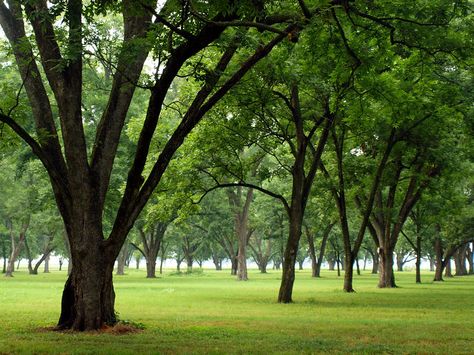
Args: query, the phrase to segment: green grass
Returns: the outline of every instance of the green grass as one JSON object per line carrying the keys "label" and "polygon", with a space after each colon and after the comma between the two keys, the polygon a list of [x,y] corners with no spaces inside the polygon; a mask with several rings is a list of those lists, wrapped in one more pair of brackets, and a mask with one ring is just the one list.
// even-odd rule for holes
{"label": "green grass", "polygon": [[121,319],[142,323],[146,328],[143,332],[125,335],[61,333],[45,331],[44,327],[55,325],[59,312],[61,291],[66,277],[64,271],[31,276],[20,270],[12,280],[0,276],[0,354],[50,354],[145,354],[162,353],[269,354],[322,353],[389,354],[411,353],[428,354],[471,354],[474,350],[474,277],[469,276],[447,280],[443,283],[431,283],[432,274],[423,274],[424,283],[416,286],[413,273],[405,272],[396,274],[399,289],[376,289],[377,277],[367,273],[355,278],[356,294],[342,293],[342,280],[333,272],[325,272],[322,279],[312,279],[308,271],[298,272],[294,292],[294,304],[282,305],[276,303],[280,272],[272,271],[265,275],[251,270],[249,282],[238,282],[225,271],[218,272],[207,270],[197,275],[176,275],[170,271],[162,277],[152,280],[146,279],[144,271],[130,270],[128,275],[115,277],[116,307]]}

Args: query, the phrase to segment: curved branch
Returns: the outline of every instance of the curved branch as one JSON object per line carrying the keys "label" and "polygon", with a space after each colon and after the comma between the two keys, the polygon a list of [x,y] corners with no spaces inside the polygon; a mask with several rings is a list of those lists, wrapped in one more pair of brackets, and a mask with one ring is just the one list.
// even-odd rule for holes
{"label": "curved branch", "polygon": [[290,213],[290,207],[286,199],[281,195],[273,192],[257,185],[252,184],[243,182],[239,182],[237,183],[222,183],[214,186],[206,191],[200,198],[197,202],[194,202],[194,204],[199,204],[205,197],[209,193],[220,188],[237,187],[243,187],[252,188],[261,192],[269,196],[279,200],[283,205],[285,209],[288,214]]}

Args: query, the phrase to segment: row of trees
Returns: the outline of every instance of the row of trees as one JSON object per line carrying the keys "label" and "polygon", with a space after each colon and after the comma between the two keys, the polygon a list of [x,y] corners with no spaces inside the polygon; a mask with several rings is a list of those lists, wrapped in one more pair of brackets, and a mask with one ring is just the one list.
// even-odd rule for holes
{"label": "row of trees", "polygon": [[[408,1],[381,3],[346,0],[316,1],[165,1],[98,1],[64,0],[53,2],[8,0],[0,3],[0,22],[6,37],[2,47],[2,90],[0,120],[6,126],[4,157],[19,146],[14,135],[28,145],[47,173],[57,208],[63,222],[72,268],[64,289],[59,327],[80,330],[100,328],[103,323],[116,323],[112,274],[115,261],[126,254],[123,247],[132,230],[136,230],[135,247],[148,256],[149,272],[152,276],[155,257],[166,250],[164,234],[183,239],[181,250],[188,257],[199,249],[193,239],[200,235],[229,257],[240,280],[247,279],[246,263],[249,247],[262,266],[268,256],[268,241],[284,240],[281,250],[282,278],[278,302],[291,302],[297,260],[305,234],[314,265],[322,260],[316,236],[342,250],[336,258],[344,261],[344,291],[353,292],[353,269],[364,247],[371,251],[380,268],[379,287],[394,287],[393,258],[401,237],[415,250],[419,267],[422,255],[435,254],[438,280],[453,254],[472,239],[472,132],[472,4],[468,1],[432,1],[421,6]],[[27,215],[16,227],[20,242],[12,247],[12,260],[31,223]],[[32,180],[26,186],[45,187]],[[340,238],[327,239],[332,232]],[[38,201],[32,195],[26,201]]]}

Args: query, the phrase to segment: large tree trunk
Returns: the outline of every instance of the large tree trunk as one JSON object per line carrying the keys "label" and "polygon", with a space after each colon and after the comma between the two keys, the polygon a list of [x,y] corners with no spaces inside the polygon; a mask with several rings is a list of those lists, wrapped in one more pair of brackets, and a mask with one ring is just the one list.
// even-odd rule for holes
{"label": "large tree trunk", "polygon": [[393,250],[390,248],[385,249],[383,248],[379,248],[379,254],[380,270],[378,288],[391,288],[396,287],[393,269]]}
{"label": "large tree trunk", "polygon": [[350,293],[355,292],[353,288],[353,273],[354,259],[350,251],[346,253],[345,258],[346,262],[345,263],[345,268],[344,281],[343,290]]}
{"label": "large tree trunk", "polygon": [[97,243],[93,238],[84,238],[82,246],[77,247],[72,247],[72,255],[74,262],[74,266],[63,291],[61,307],[61,313],[58,325],[58,329],[89,330],[95,330],[100,328],[105,324],[113,325],[117,321],[114,307],[115,295],[112,280],[113,270],[115,259],[107,255],[104,250],[102,243]]}
{"label": "large tree trunk", "polygon": [[456,253],[454,257],[455,266],[456,270],[455,272],[455,276],[462,276],[467,275],[467,270],[465,260],[466,262],[466,251],[468,246],[467,244],[460,247],[459,248]]}
{"label": "large tree trunk", "polygon": [[154,260],[149,260],[147,257],[146,262],[147,278],[156,278],[156,259]]}

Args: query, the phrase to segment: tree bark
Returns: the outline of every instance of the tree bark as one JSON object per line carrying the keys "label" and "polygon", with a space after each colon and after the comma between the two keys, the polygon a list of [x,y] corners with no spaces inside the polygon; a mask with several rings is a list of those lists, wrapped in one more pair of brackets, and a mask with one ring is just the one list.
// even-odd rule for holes
{"label": "tree bark", "polygon": [[125,267],[128,251],[129,246],[128,243],[124,243],[118,257],[117,258],[117,266],[116,275],[120,275],[121,276],[125,275]]}
{"label": "tree bark", "polygon": [[73,269],[67,280],[63,293],[60,318],[58,324],[58,329],[89,330],[99,329],[104,324],[114,325],[117,320],[114,308],[115,295],[112,280],[113,269],[115,258],[109,261],[100,248],[95,248],[94,253],[89,252],[81,258],[76,258]]}
{"label": "tree bark", "polygon": [[386,250],[382,248],[379,248],[380,272],[379,282],[378,287],[381,288],[392,288],[396,287],[393,270],[393,250]]}
{"label": "tree bark", "polygon": [[299,240],[301,236],[301,231],[303,216],[303,209],[297,207],[298,202],[292,209],[290,217],[289,235],[286,246],[283,261],[283,274],[278,297],[278,303],[292,303],[292,293],[295,276],[295,266],[298,249]]}
{"label": "tree bark", "polygon": [[10,223],[10,226],[11,252],[10,257],[8,261],[6,272],[4,276],[7,277],[12,277],[15,269],[15,262],[19,255],[22,247],[26,238],[26,232],[28,228],[29,224],[29,220],[23,223],[19,234],[18,242],[15,241],[15,237],[13,231],[13,227]]}
{"label": "tree bark", "polygon": [[455,276],[463,276],[468,274],[466,266],[466,255],[468,245],[467,244],[460,247],[459,248],[455,254],[454,258],[455,266]]}
{"label": "tree bark", "polygon": [[421,243],[422,239],[418,232],[417,234],[416,241],[416,259],[415,263],[416,271],[416,283],[421,283],[421,267],[422,247]]}
{"label": "tree bark", "polygon": [[445,262],[445,274],[444,276],[448,278],[452,278],[453,276],[451,266],[451,258],[447,258]]}
{"label": "tree bark", "polygon": [[49,267],[50,253],[48,253],[45,258],[44,261],[44,268],[43,272],[45,273],[49,273],[50,271],[49,272]]}
{"label": "tree bark", "polygon": [[434,241],[434,249],[436,256],[435,265],[436,263],[436,268],[435,272],[434,281],[443,281],[443,271],[445,267],[445,262],[443,259],[443,251],[441,239],[439,235],[439,225],[436,225],[436,234],[437,234]]}

